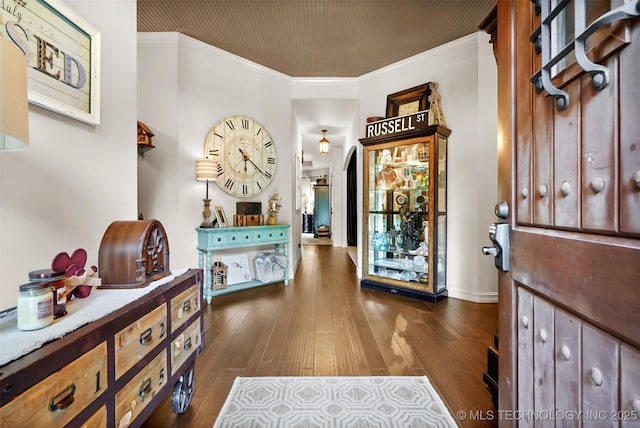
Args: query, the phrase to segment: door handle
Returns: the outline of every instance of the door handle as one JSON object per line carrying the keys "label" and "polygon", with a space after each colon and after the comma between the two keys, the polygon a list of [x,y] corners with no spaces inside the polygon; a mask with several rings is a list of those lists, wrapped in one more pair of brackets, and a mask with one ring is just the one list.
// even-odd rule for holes
{"label": "door handle", "polygon": [[499,223],[494,223],[489,226],[489,237],[493,244],[490,246],[483,246],[482,249],[483,254],[493,256],[496,268],[507,273],[510,267],[509,262],[510,249],[509,242],[509,224],[505,222],[497,222]]}

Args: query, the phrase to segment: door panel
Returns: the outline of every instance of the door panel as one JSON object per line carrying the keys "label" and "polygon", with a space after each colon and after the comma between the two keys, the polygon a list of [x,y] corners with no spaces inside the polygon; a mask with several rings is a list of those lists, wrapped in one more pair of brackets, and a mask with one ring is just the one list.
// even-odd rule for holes
{"label": "door panel", "polygon": [[[539,414],[554,409],[555,399],[554,395],[555,391],[554,364],[554,309],[552,305],[546,301],[540,298],[534,298],[534,395],[535,411]],[[550,419],[536,421],[536,426],[548,427],[553,427],[553,421]]]}
{"label": "door panel", "polygon": [[617,61],[615,56],[607,62],[611,76],[611,84],[604,90],[598,91],[592,88],[591,78],[587,75],[583,75],[581,79],[583,115],[581,119],[582,123],[582,165],[583,177],[582,186],[583,190],[582,213],[583,228],[597,231],[617,232],[617,178],[615,174],[617,167],[617,147],[616,137],[618,128],[616,120],[617,106]]}
{"label": "door panel", "polygon": [[[517,128],[516,134],[517,148],[516,156],[517,186],[516,198],[517,202],[517,219],[520,224],[532,224],[532,211],[534,196],[531,181],[532,126],[530,114],[533,97],[530,87],[529,77],[533,69],[533,53],[530,49],[517,52],[518,60],[515,66],[517,70],[516,77],[516,90],[520,95],[515,101]],[[519,8],[515,19],[522,24],[517,27],[518,37],[526,37],[533,18],[533,4],[527,1],[527,5]],[[506,45],[507,40],[500,40],[501,44]]]}
{"label": "door panel", "polygon": [[[637,75],[640,68],[640,50],[634,49],[627,52],[620,59],[620,178],[620,226],[622,232],[640,234],[640,183],[636,180],[640,180],[640,121],[637,114],[640,110],[640,80]],[[631,44],[636,46],[640,44],[640,31],[633,31]]]}
{"label": "door panel", "polygon": [[[567,414],[581,408],[581,330],[581,324],[579,320],[562,310],[556,310],[555,317],[555,369],[556,382],[555,407],[562,414]],[[563,427],[575,427],[579,426],[577,418],[563,421]]]}
{"label": "door panel", "polygon": [[[534,328],[533,295],[522,287],[518,287],[518,319],[517,323],[518,357],[518,410],[534,411],[534,377],[533,369],[534,365],[533,356]],[[520,425],[524,427],[530,426],[534,426],[532,420],[523,420]]]}
{"label": "door panel", "polygon": [[617,342],[588,325],[583,325],[583,346],[582,357],[583,361],[582,380],[582,390],[583,394],[582,409],[585,415],[583,422],[584,428],[610,426],[618,426],[620,422],[613,420],[610,413],[618,408],[618,374],[619,346]]}
{"label": "door panel", "polygon": [[534,209],[534,221],[535,225],[548,226],[552,225],[552,203],[554,191],[552,170],[553,164],[553,147],[552,149],[553,124],[554,120],[553,111],[554,104],[548,102],[547,97],[539,95],[534,97],[533,106],[533,121],[534,131],[533,152],[534,186],[532,194]]}
{"label": "door panel", "polygon": [[[554,154],[553,158],[555,175],[553,191],[554,203],[554,226],[565,228],[579,229],[581,225],[581,206],[581,181],[580,174],[581,170],[580,147],[580,103],[570,103],[566,110],[556,113],[554,121],[554,135],[562,135],[562,144],[554,144]],[[580,98],[580,85],[574,84],[568,87],[569,98],[575,100]]]}
{"label": "door panel", "polygon": [[640,352],[624,344],[621,348],[621,377],[620,381],[621,385],[620,404],[622,424],[623,428],[637,427],[640,423]]}

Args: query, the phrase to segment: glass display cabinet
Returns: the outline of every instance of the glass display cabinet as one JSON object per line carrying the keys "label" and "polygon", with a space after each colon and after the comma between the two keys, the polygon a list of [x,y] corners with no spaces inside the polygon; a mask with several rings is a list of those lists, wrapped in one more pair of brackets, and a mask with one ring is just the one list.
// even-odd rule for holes
{"label": "glass display cabinet", "polygon": [[[363,276],[361,286],[434,302],[447,297],[446,274],[447,252],[447,143],[450,130],[438,125],[418,127],[410,122],[398,126],[398,120],[408,121],[412,116],[405,117],[380,121],[393,124],[386,127],[370,128],[371,124],[367,124],[367,137],[359,140],[364,148],[364,203]],[[383,132],[389,129],[400,132]]]}

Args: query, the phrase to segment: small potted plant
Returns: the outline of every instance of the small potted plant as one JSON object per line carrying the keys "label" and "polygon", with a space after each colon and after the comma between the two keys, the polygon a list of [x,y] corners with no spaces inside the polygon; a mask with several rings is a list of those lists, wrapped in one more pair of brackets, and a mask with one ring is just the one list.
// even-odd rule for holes
{"label": "small potted plant", "polygon": [[268,210],[269,214],[267,220],[267,225],[273,225],[277,224],[277,215],[279,211],[282,206],[280,196],[279,198],[278,192],[274,192],[269,198],[268,205]]}

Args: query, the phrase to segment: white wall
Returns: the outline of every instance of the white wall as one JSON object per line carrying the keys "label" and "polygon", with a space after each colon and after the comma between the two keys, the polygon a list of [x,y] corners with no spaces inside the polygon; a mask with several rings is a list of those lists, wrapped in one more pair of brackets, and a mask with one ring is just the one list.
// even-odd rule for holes
{"label": "white wall", "polygon": [[[141,180],[140,211],[148,218],[157,218],[164,224],[170,243],[171,267],[196,267],[198,263],[196,228],[202,221],[203,198],[205,194],[205,183],[195,181],[195,159],[203,157],[204,141],[211,128],[218,120],[233,114],[247,115],[261,123],[269,132],[275,143],[278,157],[278,167],[274,180],[262,193],[245,201],[261,201],[265,213],[269,195],[278,190],[284,206],[278,216],[278,223],[293,223],[295,203],[291,189],[295,177],[291,104],[291,79],[284,75],[183,35],[172,33],[139,33],[138,38],[138,59],[140,72],[138,97],[147,101],[141,104],[137,114],[156,134],[153,141],[156,148],[147,152],[140,160],[141,167],[159,180]],[[236,213],[236,198],[222,191],[216,183],[209,183],[209,194],[212,206],[222,205],[228,217]],[[297,266],[298,252],[290,245],[290,259],[293,267]],[[300,235],[300,221],[296,215],[297,224],[292,228],[291,235]]]}
{"label": "white wall", "polygon": [[[496,87],[496,67],[488,35],[478,32],[363,76],[360,80],[360,121],[363,131],[366,118],[372,116],[385,116],[386,95],[431,81],[438,81],[442,107],[447,124],[451,131],[448,148],[448,250],[447,283],[450,296],[476,301],[497,301],[497,275],[491,259],[481,254],[480,247],[488,243],[487,230],[489,223],[493,222],[493,213],[497,195],[496,134],[497,91]],[[362,149],[359,153],[359,166],[362,166]]]}
{"label": "white wall", "polygon": [[104,231],[113,220],[133,220],[137,219],[136,136],[136,2],[132,0],[65,0],[65,4],[93,26],[101,33],[101,124],[97,126],[88,125],[33,105],[29,107],[30,148],[20,152],[0,152],[0,311],[15,306],[19,285],[26,282],[29,271],[49,267],[54,256],[63,251],[70,253],[80,247],[88,251],[88,264],[98,264],[98,250]]}

